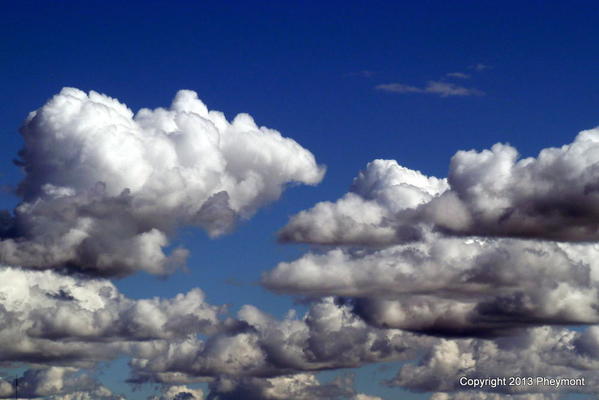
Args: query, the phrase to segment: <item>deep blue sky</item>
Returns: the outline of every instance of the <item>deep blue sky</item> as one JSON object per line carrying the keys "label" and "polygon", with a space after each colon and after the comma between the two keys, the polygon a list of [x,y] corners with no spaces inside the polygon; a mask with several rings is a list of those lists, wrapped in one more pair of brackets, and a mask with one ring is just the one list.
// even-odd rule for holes
{"label": "deep blue sky", "polygon": [[[302,247],[276,245],[274,235],[290,215],[321,200],[332,200],[343,194],[358,171],[374,158],[394,158],[401,164],[433,175],[445,176],[450,157],[459,149],[483,149],[499,141],[513,144],[526,156],[536,154],[541,148],[569,143],[578,131],[599,125],[599,22],[599,8],[591,2],[496,2],[486,1],[356,2],[352,1],[316,2],[131,2],[2,1],[0,67],[3,99],[0,109],[0,208],[12,208],[17,200],[9,192],[22,176],[11,162],[22,144],[17,130],[24,117],[65,86],[98,91],[119,99],[135,111],[142,107],[168,106],[177,89],[194,89],[209,108],[224,111],[229,119],[239,112],[249,112],[259,124],[274,128],[308,148],[329,169],[324,181],[316,188],[299,187],[288,190],[280,201],[266,208],[232,234],[214,241],[193,228],[180,233],[179,240],[192,250],[189,274],[178,274],[164,281],[148,276],[135,276],[116,283],[131,297],[169,296],[199,285],[213,304],[232,303],[233,309],[248,302],[281,316],[293,300],[270,294],[254,284],[262,271],[302,253]],[[484,96],[448,97],[414,93],[387,93],[373,89],[377,84],[396,83],[422,87],[427,81],[443,79],[485,92]],[[364,391],[386,396],[393,391],[368,387],[367,379],[358,379]],[[472,75],[464,80],[444,78],[451,71]],[[480,71],[471,67],[479,63],[489,67]]]}

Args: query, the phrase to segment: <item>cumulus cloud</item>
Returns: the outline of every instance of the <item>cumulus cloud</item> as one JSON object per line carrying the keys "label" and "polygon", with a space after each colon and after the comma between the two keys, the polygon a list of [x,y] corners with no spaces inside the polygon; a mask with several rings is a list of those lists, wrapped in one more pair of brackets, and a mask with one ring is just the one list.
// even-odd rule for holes
{"label": "cumulus cloud", "polygon": [[108,389],[98,383],[88,375],[80,373],[76,368],[50,367],[49,368],[31,369],[26,371],[18,380],[18,382],[9,382],[0,378],[0,399],[39,399],[62,400],[126,400],[122,397],[114,394]]}
{"label": "cumulus cloud", "polygon": [[[333,247],[314,249],[297,260],[283,263],[263,274],[262,283],[271,290],[307,297],[338,296],[336,301],[351,307],[352,313],[372,327],[417,332],[436,339],[415,344],[415,348],[427,349],[420,361],[406,363],[388,384],[420,392],[438,392],[433,399],[494,399],[557,398],[554,393],[596,393],[599,389],[595,373],[599,357],[596,326],[580,331],[565,329],[563,325],[596,325],[599,321],[598,244],[586,242],[575,243],[583,237],[569,234],[582,231],[575,224],[593,225],[590,197],[585,201],[579,218],[563,212],[535,214],[539,204],[556,208],[581,205],[580,193],[592,197],[593,152],[595,136],[599,134],[594,130],[581,133],[572,145],[542,151],[539,157],[516,161],[516,153],[509,146],[497,145],[490,152],[459,152],[453,159],[448,181],[432,178],[399,166],[396,162],[378,160],[370,164],[354,181],[349,193],[335,202],[320,203],[294,216],[279,234],[284,241],[305,242]],[[521,376],[576,379],[585,378],[584,385],[550,387],[544,384],[535,386],[466,388],[459,385],[459,378],[464,376],[475,378]],[[518,205],[510,212],[522,215],[506,228],[501,225],[507,218],[487,218],[486,213],[500,213],[505,204]],[[523,235],[513,227],[534,225],[530,221],[540,224],[539,235]],[[449,224],[465,220],[478,230],[451,231]],[[560,218],[560,224],[550,225],[550,217]],[[404,235],[408,226],[416,234]]]}
{"label": "cumulus cloud", "polygon": [[[596,165],[599,158],[599,128],[580,132],[572,143],[558,148],[543,149],[536,158],[519,159],[516,149],[508,145],[496,144],[490,150],[478,151],[460,151],[452,158],[448,180],[452,189],[418,209],[418,217],[449,233],[464,235],[528,237],[567,241],[596,241],[599,237],[599,217],[597,181],[599,170]],[[446,213],[447,209],[456,210],[452,213]]]}
{"label": "cumulus cloud", "polygon": [[309,210],[303,211],[292,218],[288,224],[279,233],[279,239],[284,242],[298,242],[333,245],[356,245],[361,244],[386,245],[398,242],[414,240],[420,237],[420,230],[404,225],[398,225],[396,215],[401,210],[414,208],[429,201],[434,197],[448,189],[447,180],[426,176],[419,172],[400,166],[393,160],[374,160],[354,179],[350,192],[336,202],[321,202]]}
{"label": "cumulus cloud", "polygon": [[[599,216],[597,183],[599,152],[599,128],[580,132],[572,143],[558,148],[543,149],[538,156],[520,159],[515,148],[504,144],[496,144],[489,151],[459,151],[453,156],[447,181],[430,177],[428,181],[448,183],[446,187],[439,186],[436,192],[429,190],[424,182],[412,183],[418,191],[418,200],[411,203],[398,195],[390,200],[387,193],[400,185],[408,185],[407,173],[396,174],[396,183],[381,174],[376,175],[375,184],[384,187],[372,196],[353,189],[343,198],[334,203],[320,203],[294,217],[281,233],[282,240],[326,244],[347,244],[366,243],[386,245],[406,241],[405,231],[411,231],[420,226],[431,227],[445,234],[464,236],[513,237],[575,242],[596,241],[599,237]],[[390,162],[376,160],[366,168],[366,173],[372,170],[398,170],[403,168]],[[359,233],[341,233],[344,229],[355,227],[357,232],[366,231],[358,241],[346,236]],[[324,218],[324,223],[318,226],[315,218]],[[385,163],[394,167],[384,169]]]}
{"label": "cumulus cloud", "polygon": [[[515,337],[498,338],[492,341],[475,339],[457,340],[443,340],[435,344],[418,364],[407,364],[402,367],[396,377],[389,381],[389,385],[398,385],[417,391],[459,392],[468,389],[476,391],[517,394],[540,393],[596,393],[599,389],[599,383],[596,372],[599,360],[589,352],[584,350],[580,343],[586,335],[596,339],[596,329],[582,333],[571,330],[546,327],[540,327],[528,330],[525,334]],[[479,379],[480,385],[476,387],[466,387],[459,382],[462,377]],[[532,377],[532,381],[514,381],[510,386],[509,377]],[[500,381],[483,380],[490,377],[507,379],[505,384]],[[551,378],[566,379],[559,384],[549,382]]]}
{"label": "cumulus cloud", "polygon": [[169,237],[180,225],[202,226],[211,236],[218,236],[230,230],[238,219],[248,218],[260,207],[278,198],[287,183],[317,184],[322,178],[325,170],[317,165],[312,154],[294,141],[269,128],[257,126],[249,114],[239,114],[229,123],[221,112],[209,111],[193,91],[180,90],[169,108],[141,109],[136,115],[119,101],[93,91],[87,94],[77,89],[65,88],[39,109],[29,114],[21,129],[25,144],[18,161],[26,174],[17,191],[23,200],[11,216],[5,213],[1,219],[0,261],[8,264],[39,268],[69,268],[106,276],[122,276],[139,269],[162,275],[183,264],[188,252],[183,249],[175,249],[169,256],[162,251],[169,243]]}
{"label": "cumulus cloud", "polygon": [[163,392],[160,396],[152,396],[147,399],[150,400],[204,400],[204,395],[202,389],[193,389],[188,387],[184,385],[173,385],[165,388]]}
{"label": "cumulus cloud", "polygon": [[132,361],[133,373],[132,382],[156,381],[169,383],[197,381],[202,378],[219,376],[264,378],[319,370],[354,367],[373,362],[413,358],[419,348],[434,339],[418,336],[398,330],[387,330],[371,327],[353,313],[350,305],[336,303],[332,298],[325,298],[312,305],[306,315],[300,318],[292,313],[282,320],[277,320],[252,306],[244,306],[239,312],[236,320],[229,321],[229,328],[208,338],[205,342],[197,340],[171,340],[162,347],[144,347]]}
{"label": "cumulus cloud", "polygon": [[293,375],[270,378],[244,378],[240,379],[230,378],[219,379],[211,385],[211,393],[207,399],[230,400],[285,400],[289,399],[300,400],[338,400],[351,398],[355,400],[353,385],[353,380],[351,376],[341,376],[328,383],[320,383],[314,374],[302,373]]}
{"label": "cumulus cloud", "polygon": [[380,84],[375,87],[375,89],[386,92],[403,94],[407,94],[411,93],[436,95],[442,97],[451,97],[458,96],[462,97],[467,96],[480,96],[484,95],[484,92],[478,89],[461,86],[453,83],[441,81],[428,81],[424,87],[420,87],[398,83],[392,83]]}
{"label": "cumulus cloud", "polygon": [[262,282],[267,288],[279,292],[313,297],[329,295],[353,297],[357,313],[375,325],[442,334],[461,334],[480,335],[497,334],[506,329],[543,324],[594,324],[599,322],[599,262],[599,245],[530,241],[511,239],[469,239],[445,237],[428,231],[419,242],[372,250],[338,248],[321,253],[308,253],[296,261],[280,263],[275,269],[263,274]]}
{"label": "cumulus cloud", "polygon": [[194,336],[200,333],[212,333],[219,323],[218,316],[222,309],[205,303],[203,292],[198,288],[170,299],[150,299],[132,300],[121,294],[111,282],[103,279],[84,279],[68,276],[63,276],[51,271],[26,271],[18,268],[2,267],[0,271],[0,359],[6,362],[28,362],[40,364],[91,367],[98,361],[107,360],[128,352],[134,344],[152,346],[155,341]]}

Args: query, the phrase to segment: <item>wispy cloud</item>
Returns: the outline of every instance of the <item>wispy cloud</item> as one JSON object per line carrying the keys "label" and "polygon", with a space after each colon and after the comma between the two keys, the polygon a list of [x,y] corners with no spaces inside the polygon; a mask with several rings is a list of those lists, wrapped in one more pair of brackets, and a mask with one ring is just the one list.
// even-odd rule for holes
{"label": "wispy cloud", "polygon": [[348,77],[355,77],[370,78],[376,74],[376,72],[371,70],[363,70],[359,71],[356,71],[347,73],[343,76]]}
{"label": "wispy cloud", "polygon": [[453,72],[445,74],[448,77],[462,79],[466,79],[470,78],[470,75],[465,73],[459,72]]}
{"label": "wispy cloud", "polygon": [[471,69],[477,71],[481,71],[492,68],[491,66],[486,64],[481,63],[477,63],[470,66],[468,67]]}
{"label": "wispy cloud", "polygon": [[425,87],[420,87],[398,83],[390,83],[377,85],[375,89],[386,92],[405,94],[408,93],[416,93],[437,95],[441,97],[466,96],[479,96],[484,95],[484,92],[478,89],[465,87],[452,83],[440,81],[428,81]]}

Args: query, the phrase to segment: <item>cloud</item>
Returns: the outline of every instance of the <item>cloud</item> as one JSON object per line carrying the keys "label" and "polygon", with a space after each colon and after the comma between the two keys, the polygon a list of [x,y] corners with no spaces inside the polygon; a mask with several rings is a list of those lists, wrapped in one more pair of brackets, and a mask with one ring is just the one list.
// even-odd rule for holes
{"label": "cloud", "polygon": [[470,75],[462,72],[452,72],[446,74],[447,77],[461,79],[466,79],[470,78]]}
{"label": "cloud", "polygon": [[488,69],[492,68],[491,66],[486,64],[480,63],[475,63],[477,64],[470,65],[469,68],[473,70],[479,72]]}
{"label": "cloud", "polygon": [[[501,204],[516,200],[526,207],[554,202],[561,206],[571,201],[579,207],[578,196],[591,181],[594,170],[593,151],[595,131],[580,133],[574,144],[542,151],[539,157],[515,162],[515,154],[502,144],[487,152],[460,152],[453,158],[448,181],[434,178],[400,166],[394,161],[376,160],[356,177],[350,191],[336,202],[321,203],[292,217],[280,233],[281,240],[305,242],[332,247],[314,249],[295,261],[282,263],[263,275],[262,282],[268,289],[315,299],[321,296],[337,296],[335,301],[348,306],[356,317],[374,328],[414,332],[430,338],[431,342],[417,341],[411,345],[426,352],[418,361],[406,363],[388,384],[419,392],[439,392],[433,398],[482,399],[556,398],[553,393],[596,393],[599,385],[594,373],[599,366],[599,341],[596,327],[590,327],[582,332],[564,328],[568,325],[598,324],[599,279],[598,248],[597,243],[557,241],[555,230],[534,238],[508,237],[505,232],[492,230],[503,222],[496,220],[478,230],[456,233],[440,226],[441,222],[484,219],[484,212],[501,212]],[[543,385],[520,387],[485,387],[478,392],[458,393],[468,389],[459,385],[459,378],[464,376],[475,378],[515,376],[585,378],[585,385],[554,387]],[[562,219],[560,229],[568,233],[581,219]],[[404,235],[406,226],[411,227],[415,235]],[[535,219],[535,214],[529,211],[525,216]],[[538,215],[539,223],[548,223]]]}
{"label": "cloud", "polygon": [[224,309],[206,304],[202,290],[196,289],[171,299],[150,299],[132,300],[121,294],[111,282],[101,279],[85,279],[60,275],[51,271],[26,271],[18,268],[2,267],[0,271],[0,327],[0,359],[7,362],[26,362],[51,365],[67,365],[79,367],[92,367],[97,361],[108,360],[131,351],[131,346],[153,346],[161,340],[187,337],[201,333],[212,333],[219,323],[218,315]]}
{"label": "cloud", "polygon": [[[406,236],[405,232],[432,228],[445,234],[461,236],[508,237],[578,242],[593,241],[599,239],[599,217],[597,181],[599,174],[599,128],[580,132],[572,143],[556,148],[544,148],[538,156],[519,159],[517,150],[508,144],[495,144],[490,150],[476,151],[458,151],[452,158],[447,181],[431,177],[426,179],[436,182],[447,182],[447,189],[431,193],[417,183],[415,191],[417,200],[411,203],[400,197],[391,202],[385,191],[399,190],[403,196],[408,190],[402,187],[411,183],[401,180],[410,173],[397,174],[397,183],[376,176],[376,184],[384,188],[372,196],[352,188],[346,196],[335,203],[320,203],[311,209],[294,216],[280,234],[281,240],[327,244],[347,244],[366,243],[387,245],[417,238],[416,234]],[[357,242],[349,237],[358,233],[343,234],[340,226],[354,227],[359,231],[367,231]],[[385,162],[377,161],[365,170],[400,170],[400,166],[384,167]],[[320,227],[315,223],[317,217],[324,221]],[[395,161],[387,161],[388,166]]]}
{"label": "cloud", "polygon": [[378,84],[375,89],[386,92],[404,94],[413,93],[437,95],[441,97],[468,96],[481,96],[485,94],[480,90],[472,88],[468,88],[452,83],[440,81],[428,81],[425,87],[419,87],[397,83]]}
{"label": "cloud", "polygon": [[[508,145],[496,144],[489,150],[479,151],[458,151],[451,161],[448,181],[451,189],[418,208],[416,218],[424,220],[447,233],[462,235],[524,237],[565,241],[593,241],[599,238],[599,212],[596,185],[599,170],[596,165],[599,158],[599,128],[580,132],[573,143],[557,148],[543,149],[536,158],[531,157],[519,159],[516,149]],[[447,209],[453,209],[453,213],[446,213]]]}
{"label": "cloud", "polygon": [[336,248],[325,252],[310,252],[296,261],[280,263],[276,268],[263,274],[262,284],[275,292],[314,297],[331,295],[355,298],[356,312],[367,321],[377,326],[403,329],[441,335],[487,335],[504,334],[512,329],[545,324],[593,324],[599,322],[596,299],[599,295],[599,244],[573,244],[505,239],[469,239],[446,237],[428,231],[418,242],[372,250]]}
{"label": "cloud", "polygon": [[279,321],[253,306],[246,305],[240,310],[236,319],[229,321],[229,328],[209,337],[204,343],[196,339],[170,340],[161,347],[144,346],[136,357],[130,363],[133,369],[132,382],[190,383],[210,377],[265,378],[320,370],[355,367],[374,362],[413,358],[421,347],[434,340],[398,330],[386,330],[370,326],[354,314],[350,305],[337,303],[330,297],[315,302],[304,316],[298,318],[294,313]]}
{"label": "cloud", "polygon": [[310,209],[302,212],[291,218],[290,222],[279,232],[279,240],[283,242],[298,242],[333,245],[355,245],[360,244],[387,245],[403,241],[415,240],[421,236],[419,230],[406,226],[398,226],[395,215],[402,210],[414,208],[429,201],[434,197],[448,189],[447,180],[426,176],[419,172],[400,166],[395,160],[374,160],[355,178],[349,193],[336,202],[320,202]]}
{"label": "cloud", "polygon": [[208,399],[231,400],[285,400],[289,399],[300,400],[329,400],[354,398],[353,380],[352,376],[341,376],[325,384],[318,381],[314,374],[303,373],[293,375],[270,378],[225,378],[215,381],[211,386],[211,394]]}
{"label": "cloud", "polygon": [[88,375],[79,373],[76,368],[50,367],[46,368],[30,369],[25,371],[23,375],[18,379],[18,387],[16,382],[9,382],[0,378],[0,399],[13,399],[18,395],[18,399],[38,399],[63,400],[125,400],[123,397],[115,395],[108,389],[101,385]]}
{"label": "cloud", "polygon": [[[589,333],[581,333],[566,329],[541,327],[529,330],[521,336],[485,341],[472,339],[462,340],[443,340],[434,345],[418,364],[407,364],[402,367],[396,377],[389,381],[389,385],[398,385],[419,392],[437,391],[442,392],[458,392],[468,389],[509,394],[548,393],[596,393],[599,387],[599,382],[595,372],[598,366],[598,360],[582,350],[578,342],[586,335],[596,335],[595,329]],[[555,383],[537,381],[538,377],[568,379],[559,386]],[[460,383],[460,377],[479,379],[479,387],[466,387],[468,381]],[[533,377],[532,381],[509,383],[509,377]],[[482,380],[489,377],[506,378],[505,385],[500,379],[494,382]]]}
{"label": "cloud", "polygon": [[295,182],[313,185],[322,179],[325,170],[317,165],[312,154],[294,141],[269,128],[257,126],[249,114],[239,114],[229,123],[221,112],[208,110],[194,92],[183,90],[178,92],[170,108],[142,109],[136,114],[116,100],[93,91],[87,94],[77,89],[65,88],[42,107],[29,115],[21,129],[25,143],[18,162],[27,174],[17,190],[23,201],[11,215],[4,213],[0,230],[4,238],[0,243],[0,262],[34,268],[68,268],[104,276],[123,276],[140,269],[157,274],[168,273],[185,262],[187,251],[178,247],[169,256],[162,252],[173,232],[180,226],[189,225],[202,227],[212,236],[218,236],[232,229],[237,220],[248,218],[260,207],[278,199],[286,184]]}
{"label": "cloud", "polygon": [[195,389],[189,388],[184,385],[173,385],[165,388],[163,392],[160,396],[152,396],[147,400],[203,400],[204,398],[203,391],[200,389]]}

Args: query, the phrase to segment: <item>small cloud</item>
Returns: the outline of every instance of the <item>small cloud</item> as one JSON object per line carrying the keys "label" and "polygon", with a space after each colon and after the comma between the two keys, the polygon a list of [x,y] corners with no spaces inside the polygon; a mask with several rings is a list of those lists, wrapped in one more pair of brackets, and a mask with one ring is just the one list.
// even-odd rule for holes
{"label": "small cloud", "polygon": [[370,78],[376,74],[376,72],[375,71],[367,70],[360,70],[362,71],[351,72],[344,75],[346,77],[355,77]]}
{"label": "small cloud", "polygon": [[392,83],[377,85],[375,89],[387,92],[404,94],[407,93],[415,93],[439,95],[441,97],[466,96],[480,96],[485,94],[480,90],[472,88],[468,88],[451,83],[439,81],[428,81],[425,87],[419,87],[397,83]]}
{"label": "small cloud", "polygon": [[472,88],[468,88],[451,83],[439,81],[429,81],[425,89],[425,93],[437,94],[442,97],[457,96],[480,96],[485,94],[480,90]]}
{"label": "small cloud", "polygon": [[381,84],[376,86],[375,89],[387,92],[398,93],[424,93],[424,89],[413,86],[397,83],[389,83],[387,84]]}
{"label": "small cloud", "polygon": [[466,79],[470,78],[470,75],[465,73],[459,72],[454,72],[450,73],[447,73],[446,76],[448,77],[462,79]]}
{"label": "small cloud", "polygon": [[481,71],[492,68],[491,67],[491,66],[481,63],[470,65],[469,68],[476,71]]}

